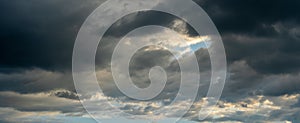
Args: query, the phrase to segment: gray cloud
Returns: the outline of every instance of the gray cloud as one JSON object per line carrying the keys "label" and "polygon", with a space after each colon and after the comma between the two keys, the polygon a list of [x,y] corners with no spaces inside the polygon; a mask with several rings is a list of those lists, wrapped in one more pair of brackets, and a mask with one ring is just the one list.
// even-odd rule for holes
{"label": "gray cloud", "polygon": [[1,102],[0,107],[8,107],[23,111],[54,111],[66,113],[75,112],[84,112],[83,108],[78,100],[74,100],[70,99],[62,98],[56,96],[52,96],[46,93],[41,93],[25,94],[21,94],[13,92],[0,92],[0,96]]}
{"label": "gray cloud", "polygon": [[40,1],[24,1],[12,0],[10,1],[5,1],[0,5],[1,15],[5,17],[0,22],[1,26],[0,33],[1,31],[0,37],[1,43],[0,47],[1,51],[0,55],[3,59],[0,63],[1,68],[28,68],[37,67],[45,69],[58,70],[63,70],[67,68],[69,69],[71,65],[71,60],[73,44],[78,30],[85,19],[93,9],[102,3],[102,0],[83,1],[79,0],[68,0],[60,1],[62,0]]}
{"label": "gray cloud", "polygon": [[[243,1],[231,0],[227,1],[217,0],[194,0],[206,10],[216,24],[223,38],[229,64],[229,77],[224,89],[222,101],[218,106],[219,115],[226,115],[218,118],[210,117],[207,121],[242,121],[246,118],[251,121],[256,119],[270,121],[276,120],[281,121],[287,120],[299,123],[299,99],[287,98],[293,101],[285,100],[286,96],[297,95],[300,89],[299,80],[300,67],[299,48],[300,44],[299,7],[299,1],[269,1]],[[72,0],[32,1],[20,1],[12,0],[3,2],[0,6],[0,12],[3,17],[0,21],[1,28],[0,41],[0,54],[1,58],[0,65],[0,107],[11,107],[0,109],[7,114],[0,113],[1,121],[10,114],[34,111],[35,112],[45,111],[54,112],[58,111],[66,113],[75,112],[81,112],[82,108],[77,100],[77,95],[72,91],[75,91],[70,70],[73,44],[78,30],[86,17],[103,1],[99,0],[87,1]],[[123,96],[114,85],[109,68],[112,50],[121,37],[136,27],[153,24],[174,27],[173,22],[177,19],[170,14],[151,12],[140,12],[129,15],[115,23],[106,34],[98,48],[96,60],[98,78],[106,95],[116,97]],[[131,63],[130,71],[135,84],[144,87],[149,84],[148,69],[155,65],[162,65],[168,72],[168,86],[156,100],[172,98],[177,92],[180,83],[179,67],[176,61],[167,64],[166,60],[172,57],[167,51],[161,49],[157,50],[137,52]],[[210,62],[208,52],[204,49],[200,49],[196,52],[201,73],[201,83],[198,100],[201,101],[207,90],[210,80]],[[190,25],[175,27],[178,32],[185,33],[190,36],[197,36]],[[268,98],[273,104],[264,105],[271,108],[261,108],[271,112],[265,112],[257,107],[247,107],[255,105],[255,101],[262,106]],[[131,112],[141,114],[149,113],[153,107],[147,106]],[[267,116],[252,114],[250,110],[257,110],[267,114]],[[187,114],[189,118],[196,120],[195,112]],[[135,106],[127,105],[122,108],[129,111]],[[61,87],[64,91],[47,92]],[[256,97],[262,96],[266,99],[257,101]],[[273,111],[274,107],[281,107]],[[253,101],[243,101],[248,99]]]}
{"label": "gray cloud", "polygon": [[0,73],[0,86],[1,84],[0,90],[3,91],[14,91],[24,93],[47,91],[55,89],[61,89],[61,88],[73,91],[75,91],[72,78],[71,73],[67,72],[58,72],[50,71],[39,69],[31,69],[29,70],[22,70],[21,72],[7,73]]}

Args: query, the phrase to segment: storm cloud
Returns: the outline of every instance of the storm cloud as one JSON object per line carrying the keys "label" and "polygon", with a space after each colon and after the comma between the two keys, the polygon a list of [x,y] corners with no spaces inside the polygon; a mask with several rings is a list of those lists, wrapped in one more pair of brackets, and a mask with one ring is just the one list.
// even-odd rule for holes
{"label": "storm cloud", "polygon": [[[262,1],[252,0],[248,1],[234,0],[193,0],[206,11],[216,25],[222,37],[226,52],[228,64],[228,76],[221,100],[218,104],[217,111],[206,120],[220,122],[224,121],[247,122],[258,118],[258,121],[290,121],[299,122],[299,117],[300,69],[300,1],[292,0],[266,0]],[[57,0],[35,1],[5,0],[0,5],[0,12],[2,16],[0,23],[0,98],[0,110],[7,113],[0,113],[0,122],[19,122],[9,117],[5,119],[8,114],[14,114],[18,116],[26,114],[31,117],[37,115],[33,112],[43,112],[55,115],[65,114],[83,116],[85,115],[74,88],[71,72],[73,46],[78,32],[81,26],[92,11],[105,0]],[[125,103],[132,100],[121,100],[119,96],[124,96],[113,83],[110,68],[110,62],[113,50],[121,38],[137,27],[149,25],[159,25],[167,27],[190,39],[196,39],[200,37],[191,26],[180,19],[169,14],[155,11],[143,11],[130,14],[115,22],[106,33],[98,47],[96,59],[97,75],[100,84],[107,95],[96,95],[90,98],[91,103],[99,98],[111,98],[124,101],[122,109],[129,112],[139,114],[146,114],[157,108],[157,102],[138,103],[140,110],[132,110],[136,102]],[[168,73],[168,86],[156,101],[172,99],[177,93],[180,82],[180,69],[176,60],[170,61],[174,56],[167,50],[155,47],[146,47],[136,53],[130,63],[130,74],[135,84],[141,87],[147,87],[149,83],[148,72],[151,67],[159,65],[166,69]],[[210,58],[206,48],[202,47],[195,50],[201,73],[201,83],[197,100],[192,110],[186,115],[187,119],[197,120],[194,110],[201,107],[210,82],[211,71]]]}

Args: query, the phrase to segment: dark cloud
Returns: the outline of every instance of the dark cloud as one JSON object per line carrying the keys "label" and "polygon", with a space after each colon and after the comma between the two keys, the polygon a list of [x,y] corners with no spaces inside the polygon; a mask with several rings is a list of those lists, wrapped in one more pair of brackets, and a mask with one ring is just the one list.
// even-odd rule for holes
{"label": "dark cloud", "polygon": [[217,0],[195,0],[198,4],[202,6],[215,23],[223,38],[229,62],[233,62],[240,59],[246,60],[248,64],[256,70],[262,73],[289,73],[299,71],[299,51],[299,24],[300,17],[298,13],[300,4],[300,2],[291,0],[284,1],[276,0],[269,0],[261,1],[253,0],[247,1],[231,0],[227,1]]}
{"label": "dark cloud", "polygon": [[299,72],[300,65],[298,64],[300,60],[298,56],[299,56],[300,51],[298,47],[300,43],[297,36],[299,33],[299,26],[294,23],[277,23],[269,26],[276,30],[276,36],[262,36],[233,34],[224,35],[223,38],[225,45],[227,53],[227,57],[230,63],[231,62],[242,59],[246,60],[249,65],[259,72],[268,74],[277,73],[288,73]]}
{"label": "dark cloud", "polygon": [[[0,91],[7,91],[0,93],[0,107],[10,107],[22,111],[48,111],[77,112],[81,110],[79,102],[72,102],[78,98],[74,92],[72,77],[70,71],[73,46],[78,30],[86,18],[102,1],[93,0],[88,2],[80,0],[22,1],[12,0],[0,3],[0,13],[2,17],[0,21],[0,60]],[[236,0],[194,0],[205,9],[215,23],[222,36],[224,43],[228,60],[228,80],[225,86],[222,99],[233,102],[256,95],[274,96],[291,95],[300,93],[299,75],[300,71],[300,14],[300,1],[294,0],[252,0],[248,1]],[[166,13],[151,11],[144,11],[128,15],[119,20],[107,31],[98,48],[96,60],[98,70],[104,70],[110,68],[110,61],[113,49],[121,38],[137,27],[149,25],[160,25],[172,28],[172,22],[178,18]],[[178,63],[174,61],[169,64],[163,62],[173,56],[166,50],[142,51],[137,52],[131,62],[130,72],[135,83],[143,87],[149,84],[148,72],[151,67],[158,65],[163,66],[168,72],[168,86],[159,98],[170,98],[177,93],[180,77]],[[210,81],[210,64],[208,52],[204,49],[200,49],[196,52],[201,74],[201,86],[199,92],[200,97],[204,96]],[[115,86],[111,87],[102,85],[113,82],[108,70],[108,74],[99,73],[107,78],[101,79],[106,81],[100,84],[108,96],[122,95]],[[296,116],[299,111],[285,111],[289,109],[272,112],[272,116],[293,121],[299,121]],[[45,92],[61,88],[71,91],[58,91],[46,96],[42,96],[28,93]],[[197,35],[191,26],[187,25],[187,35],[192,36]],[[220,118],[220,121],[234,120],[243,121],[243,117]],[[293,106],[299,108],[299,101]]]}
{"label": "dark cloud", "polygon": [[0,56],[2,60],[0,62],[0,67],[9,68],[27,68],[36,67],[54,70],[61,70],[65,68],[70,68],[73,44],[78,30],[85,19],[94,8],[98,6],[101,2],[95,0],[87,2],[79,0],[68,0],[62,1],[58,0],[48,1],[24,1],[13,0],[9,1],[3,1],[0,7],[0,12],[3,17],[0,21],[1,26],[0,33],[0,38],[1,42],[0,47]]}
{"label": "dark cloud", "polygon": [[[14,1],[5,1],[0,7],[2,12],[1,15],[5,16],[0,23],[2,28],[0,29],[1,51],[1,57],[3,58],[0,62],[0,66],[2,71],[6,72],[8,68],[31,68],[35,67],[53,70],[61,70],[70,69],[73,45],[78,31],[81,25],[89,14],[99,5],[101,4],[101,1],[92,1],[86,2],[75,0],[77,1],[43,1],[35,2],[31,1],[21,2],[12,0]],[[172,15],[159,12],[139,12],[129,15],[114,24],[107,32],[107,36],[119,37],[123,36],[135,28],[146,25],[167,25],[175,19]],[[134,21],[129,20],[133,17]]]}
{"label": "dark cloud", "polygon": [[30,70],[26,70],[21,72],[7,73],[0,73],[0,91],[14,91],[22,93],[29,93],[45,91],[49,91],[55,89],[62,89],[60,88],[66,89],[71,91],[75,91],[72,78],[71,73],[57,72],[50,71],[39,69],[34,69]]}
{"label": "dark cloud", "polygon": [[222,97],[226,100],[232,101],[243,98],[256,95],[276,96],[289,95],[296,94],[300,93],[299,89],[300,91],[299,85],[300,87],[299,78],[299,73],[295,73],[289,74],[291,73],[281,74],[269,74],[265,75],[258,72],[244,61],[239,61],[235,62],[229,66],[229,75],[228,80],[225,85]]}
{"label": "dark cloud", "polygon": [[[10,78],[2,78],[1,90],[11,90],[23,92],[29,92],[44,91],[58,87],[72,89],[71,76],[62,74],[68,79],[56,80],[58,79],[49,79],[54,82],[48,82],[48,78],[40,79],[31,78],[26,73],[25,77],[14,77],[14,73],[22,73],[22,68],[31,68],[35,67],[54,70],[54,71],[69,68],[71,64],[72,48],[77,32],[84,20],[101,2],[63,1],[51,1],[33,3],[33,2],[6,1],[1,5],[2,15],[7,15],[1,21],[1,57],[4,58],[0,61],[1,71],[7,75],[12,74]],[[208,13],[216,24],[223,38],[229,63],[233,64],[230,72],[238,73],[231,77],[232,85],[229,90],[235,92],[252,87],[256,88],[263,74],[279,74],[299,72],[299,31],[299,16],[297,13],[299,2],[295,1],[237,1],[233,0],[227,1],[216,0],[208,1],[197,1]],[[170,23],[177,18],[165,13],[152,11],[148,12],[139,12],[128,15],[114,24],[107,32],[99,47],[96,62],[102,68],[108,67],[112,50],[120,38],[137,27],[148,25],[161,25],[170,27]],[[134,62],[135,66],[131,69],[136,69],[142,67],[147,63],[162,63],[157,59],[153,62],[146,57]],[[245,61],[245,63],[251,70],[242,66],[236,65],[237,61]],[[199,62],[200,64],[200,69],[207,69],[211,66]],[[191,35],[196,35],[189,25],[187,29]],[[290,93],[294,91],[287,89],[280,94]],[[52,83],[53,87],[46,84],[41,85],[36,83]],[[201,57],[200,60],[208,59],[207,54],[205,58]],[[169,70],[178,70],[174,67]],[[163,52],[159,51],[161,56]],[[41,89],[33,89],[37,87]]]}
{"label": "dark cloud", "polygon": [[0,107],[9,107],[17,109],[21,111],[58,111],[66,113],[67,112],[83,112],[83,108],[78,100],[72,100],[49,95],[50,94],[43,93],[25,94],[21,94],[13,92],[0,92],[0,99],[3,101],[0,103]]}
{"label": "dark cloud", "polygon": [[[299,30],[292,28],[298,25],[299,16],[297,12],[299,3],[300,2],[294,1],[242,1],[232,0],[228,1],[214,0],[210,1],[206,0],[194,0],[199,4],[207,11],[223,36],[228,58],[230,62],[242,59],[246,59],[249,64],[260,72],[269,73],[276,73],[297,71],[300,66],[296,63],[300,60],[296,57],[299,53],[298,49],[299,41]],[[70,68],[71,64],[72,48],[78,30],[85,19],[101,2],[97,1],[84,2],[80,1],[66,1],[40,1],[36,3],[31,2],[7,1],[1,4],[1,15],[7,15],[1,21],[1,57],[4,59],[0,61],[1,71],[6,72],[12,68],[29,67],[37,67],[54,70]],[[116,22],[107,33],[108,36],[121,37],[137,27],[148,25],[158,25],[169,26],[172,21],[177,18],[165,13],[152,11],[148,12],[143,11],[131,14]],[[293,30],[294,35],[282,32],[278,32],[278,28],[273,27],[277,24],[282,24],[282,28],[289,27],[284,31],[289,31]],[[195,31],[188,25],[188,33],[192,35],[196,35]],[[244,36],[246,39],[234,37],[230,37],[231,34]],[[100,56],[105,56],[108,51],[107,48],[98,52],[105,52]],[[102,62],[99,64],[104,64],[107,62]],[[262,41],[256,41],[262,39]],[[288,22],[293,21],[293,23]]]}
{"label": "dark cloud", "polygon": [[[123,17],[112,25],[112,27],[108,30],[106,34],[109,35],[116,37],[122,37],[129,32],[139,27],[145,26],[148,25],[158,25],[170,27],[173,20],[179,19],[181,18],[179,18],[167,13],[155,11],[143,11],[139,12],[136,12]],[[193,31],[191,27],[189,26],[188,28],[192,31]]]}
{"label": "dark cloud", "polygon": [[[97,1],[84,2],[80,1],[44,1],[34,2],[30,1],[22,2],[21,1],[6,1],[1,4],[1,15],[5,16],[1,21],[1,56],[3,59],[0,63],[3,71],[8,71],[3,68],[22,67],[39,67],[47,69],[56,69],[70,68],[72,49],[76,34],[81,25],[85,19],[101,2]],[[293,66],[299,60],[292,55],[286,54],[298,49],[296,41],[289,41],[289,35],[285,35],[281,36],[281,40],[268,43],[261,42],[253,43],[251,48],[248,43],[257,39],[256,37],[277,37],[279,33],[271,26],[279,22],[292,21],[297,23],[289,25],[296,26],[299,19],[298,8],[299,2],[290,0],[286,1],[245,1],[231,0],[227,1],[215,0],[194,0],[199,4],[208,12],[212,19],[216,24],[222,35],[226,38],[228,33],[240,34],[255,37],[245,43],[239,43],[234,39],[225,40],[225,45],[228,52],[228,56],[230,61],[243,58],[248,55],[240,53],[254,52],[252,54],[258,54],[252,50],[259,51],[258,49],[266,50],[266,47],[272,48],[267,54],[274,63],[270,64],[266,61],[264,56],[260,56],[257,61],[249,60],[250,65],[253,66],[263,72],[274,72],[278,73],[282,71],[288,72],[293,71],[289,66],[284,66],[290,61],[294,61]],[[108,31],[109,35],[121,36],[127,33],[137,27],[154,24],[159,25],[168,25],[176,18],[169,14],[151,11],[153,12],[140,12],[129,15],[119,21]],[[264,46],[268,44],[277,44],[281,47]],[[189,33],[193,35],[196,33],[188,26]],[[275,70],[273,66],[280,66],[281,68]],[[299,38],[299,33],[294,35]],[[274,55],[268,55],[270,51]],[[250,57],[246,59],[254,59],[256,58]],[[283,57],[287,60],[278,59]],[[238,50],[239,47],[242,51]]]}
{"label": "dark cloud", "polygon": [[262,32],[256,29],[262,29],[262,24],[270,24],[275,23],[279,21],[294,20],[299,20],[300,18],[299,14],[298,14],[300,2],[299,1],[289,0],[281,1],[283,0],[263,0],[265,1],[253,0],[246,1],[232,0],[225,1],[219,0],[194,0],[198,3],[203,7],[212,18],[221,32],[229,32],[240,33],[255,34],[255,32]]}

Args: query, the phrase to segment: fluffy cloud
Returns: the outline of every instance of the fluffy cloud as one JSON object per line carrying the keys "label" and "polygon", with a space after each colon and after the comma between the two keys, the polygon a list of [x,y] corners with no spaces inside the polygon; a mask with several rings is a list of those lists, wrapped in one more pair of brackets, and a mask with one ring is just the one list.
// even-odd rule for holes
{"label": "fluffy cloud", "polygon": [[[235,102],[219,101],[217,105],[210,107],[205,107],[211,109],[210,115],[203,121],[198,120],[199,113],[207,114],[209,112],[199,112],[202,107],[208,103],[207,98],[204,98],[194,103],[192,107],[188,113],[184,117],[184,119],[188,119],[200,122],[212,122],[210,121],[219,122],[263,122],[261,121],[270,122],[299,122],[300,119],[297,118],[295,114],[296,114],[300,111],[299,107],[295,108],[294,106],[299,100],[299,94],[293,94],[295,95],[272,96],[254,96],[248,97],[241,99],[236,100]],[[188,103],[185,101],[181,101],[171,106],[167,105],[166,101],[157,101],[143,102],[131,100],[122,101],[118,100],[116,105],[116,103],[112,103],[116,107],[120,109],[124,112],[131,114],[129,115],[125,115],[121,113],[117,110],[113,108],[101,108],[106,100],[115,101],[119,99],[115,98],[107,98],[101,94],[97,94],[86,100],[83,100],[87,102],[92,103],[96,106],[92,113],[96,118],[102,119],[124,117],[136,119],[156,120],[171,118],[176,118],[178,113],[185,109],[182,108]],[[160,114],[155,114],[156,111],[162,107],[166,110]],[[149,119],[149,115],[151,118]]]}

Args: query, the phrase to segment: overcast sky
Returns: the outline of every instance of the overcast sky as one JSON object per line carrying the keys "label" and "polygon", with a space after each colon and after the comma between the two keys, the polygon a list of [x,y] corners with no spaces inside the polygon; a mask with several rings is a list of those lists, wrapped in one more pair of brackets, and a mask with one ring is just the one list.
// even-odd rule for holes
{"label": "overcast sky", "polygon": [[[300,1],[293,0],[193,0],[205,10],[215,24],[221,35],[225,48],[228,66],[228,75],[221,99],[212,114],[204,121],[215,122],[300,122]],[[105,0],[3,0],[0,6],[0,12],[2,16],[0,20],[0,111],[0,122],[7,123],[30,122],[76,122],[91,123],[95,122],[82,107],[75,89],[72,77],[72,54],[75,41],[78,32],[85,19]],[[159,65],[166,69],[168,78],[167,85],[162,93],[152,101],[138,102],[124,97],[113,82],[110,67],[110,61],[114,47],[123,36],[138,27],[149,25],[158,25],[167,27],[174,30],[187,39],[193,45],[192,49],[183,49],[181,53],[191,52],[196,54],[201,74],[201,83],[197,98],[191,111],[187,113],[182,122],[198,122],[196,111],[206,102],[205,96],[210,80],[210,61],[207,47],[200,42],[212,39],[208,36],[198,35],[193,28],[182,20],[172,15],[155,11],[144,11],[130,14],[115,22],[106,33],[98,47],[96,58],[96,73],[104,93],[87,97],[86,102],[91,104],[100,103],[105,100],[109,99],[121,102],[121,110],[136,115],[147,115],[160,106],[167,106],[168,102],[177,94],[180,83],[179,64],[176,60],[169,60],[175,57],[166,49],[154,47],[146,47],[138,51],[133,57],[130,63],[130,74],[134,83],[140,87],[147,87],[150,82],[148,76],[149,68]],[[120,115],[116,112],[105,112],[112,109],[101,105],[94,108],[99,111],[97,115],[106,122],[126,121],[123,119],[115,119]],[[153,35],[162,39],[168,38],[165,31],[142,35],[135,40],[146,40]],[[169,37],[165,46],[186,48],[175,39]],[[171,113],[167,116],[163,116],[162,122],[177,116]],[[142,120],[133,118],[126,122],[147,122]],[[175,105],[179,108],[186,103],[182,101]]]}

